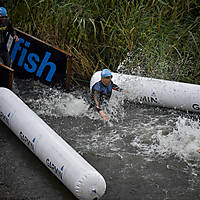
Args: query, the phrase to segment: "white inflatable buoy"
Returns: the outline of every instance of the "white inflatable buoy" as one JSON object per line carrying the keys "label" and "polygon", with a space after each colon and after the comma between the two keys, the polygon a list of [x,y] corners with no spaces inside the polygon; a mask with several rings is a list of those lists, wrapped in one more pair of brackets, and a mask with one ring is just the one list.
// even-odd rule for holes
{"label": "white inflatable buoy", "polygon": [[19,98],[11,91],[9,89],[0,87],[0,118],[16,135],[51,171],[78,199],[83,200],[98,200],[104,193],[106,189],[106,184],[104,179],[101,174],[100,174],[69,145],[59,136],[38,116]]}
{"label": "white inflatable buoy", "polygon": [[[112,81],[124,90],[128,91],[126,95],[128,99],[133,101],[150,105],[159,106],[177,109],[183,110],[185,111],[200,112],[200,85],[191,84],[187,83],[171,81],[142,77],[132,75],[128,75],[116,73],[112,73],[113,77]],[[101,79],[101,72],[99,71],[92,76],[90,83],[90,90],[94,84]]]}

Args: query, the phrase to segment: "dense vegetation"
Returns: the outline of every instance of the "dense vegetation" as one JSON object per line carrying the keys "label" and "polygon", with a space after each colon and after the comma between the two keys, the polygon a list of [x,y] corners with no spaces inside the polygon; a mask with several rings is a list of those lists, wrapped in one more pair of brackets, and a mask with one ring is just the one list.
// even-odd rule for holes
{"label": "dense vegetation", "polygon": [[[89,80],[95,70],[108,67],[114,71],[120,70],[126,73],[139,74],[144,76],[196,83],[200,83],[200,0],[194,0],[124,0],[122,1],[116,0],[35,0],[10,0],[5,4],[9,12],[9,16],[14,26],[47,42],[67,51],[72,53],[74,57],[74,70],[79,73],[79,77],[84,80]],[[119,70],[118,67],[123,60],[123,65]]]}

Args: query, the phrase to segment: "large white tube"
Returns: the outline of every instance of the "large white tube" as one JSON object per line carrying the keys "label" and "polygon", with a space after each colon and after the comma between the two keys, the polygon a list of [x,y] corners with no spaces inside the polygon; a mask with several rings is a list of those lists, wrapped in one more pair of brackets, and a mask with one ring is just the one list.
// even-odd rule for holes
{"label": "large white tube", "polygon": [[[179,82],[157,79],[128,75],[116,73],[113,73],[113,82],[128,92],[125,94],[129,100],[132,100],[137,102],[156,106],[160,106],[188,111],[196,112],[200,112],[200,85],[191,84]],[[101,79],[100,70],[92,76],[90,83],[90,90],[94,84]]]}
{"label": "large white tube", "polygon": [[43,162],[60,181],[79,199],[84,200],[96,200],[100,198],[104,193],[106,188],[106,184],[104,178],[85,160],[69,145],[59,136],[38,116],[26,105],[25,105],[21,99],[16,96],[13,92],[8,89],[0,87],[0,118],[33,153]]}

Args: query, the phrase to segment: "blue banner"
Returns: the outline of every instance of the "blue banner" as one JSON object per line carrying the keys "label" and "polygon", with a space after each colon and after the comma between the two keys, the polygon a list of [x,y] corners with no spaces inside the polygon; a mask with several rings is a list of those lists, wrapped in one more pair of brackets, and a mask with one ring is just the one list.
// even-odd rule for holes
{"label": "blue banner", "polygon": [[[12,42],[11,36],[8,42],[8,47],[12,62],[12,66],[15,71],[15,75],[16,75],[22,78],[28,78],[32,77],[37,80],[38,79],[44,83],[49,84],[53,84],[58,82],[61,83],[66,83],[66,77],[70,78],[70,76],[67,76],[67,71],[71,72],[72,56],[71,54],[58,49],[32,36],[21,31],[16,29],[17,34],[19,38],[19,42]],[[70,63],[69,61],[70,58]]]}

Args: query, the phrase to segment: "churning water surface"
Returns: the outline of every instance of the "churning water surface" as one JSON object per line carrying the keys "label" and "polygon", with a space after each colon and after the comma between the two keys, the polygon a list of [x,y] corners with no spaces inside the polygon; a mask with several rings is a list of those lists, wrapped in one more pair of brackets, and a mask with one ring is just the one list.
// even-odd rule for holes
{"label": "churning water surface", "polygon": [[[189,114],[171,109],[151,107],[143,105],[137,105],[126,100],[121,93],[114,93],[107,109],[111,119],[109,123],[104,123],[98,114],[88,109],[89,105],[87,98],[89,91],[81,89],[75,90],[69,94],[57,89],[48,87],[36,81],[15,79],[14,92],[35,112],[69,144],[103,175],[107,184],[107,189],[105,194],[101,199],[106,200],[191,200],[200,200],[200,154],[196,152],[200,145],[200,128],[197,114]],[[0,163],[1,167],[0,182],[0,200],[5,199],[16,199],[21,200],[32,199],[55,200],[72,200],[76,199],[56,177],[19,141],[16,136],[1,123],[0,126]]]}

